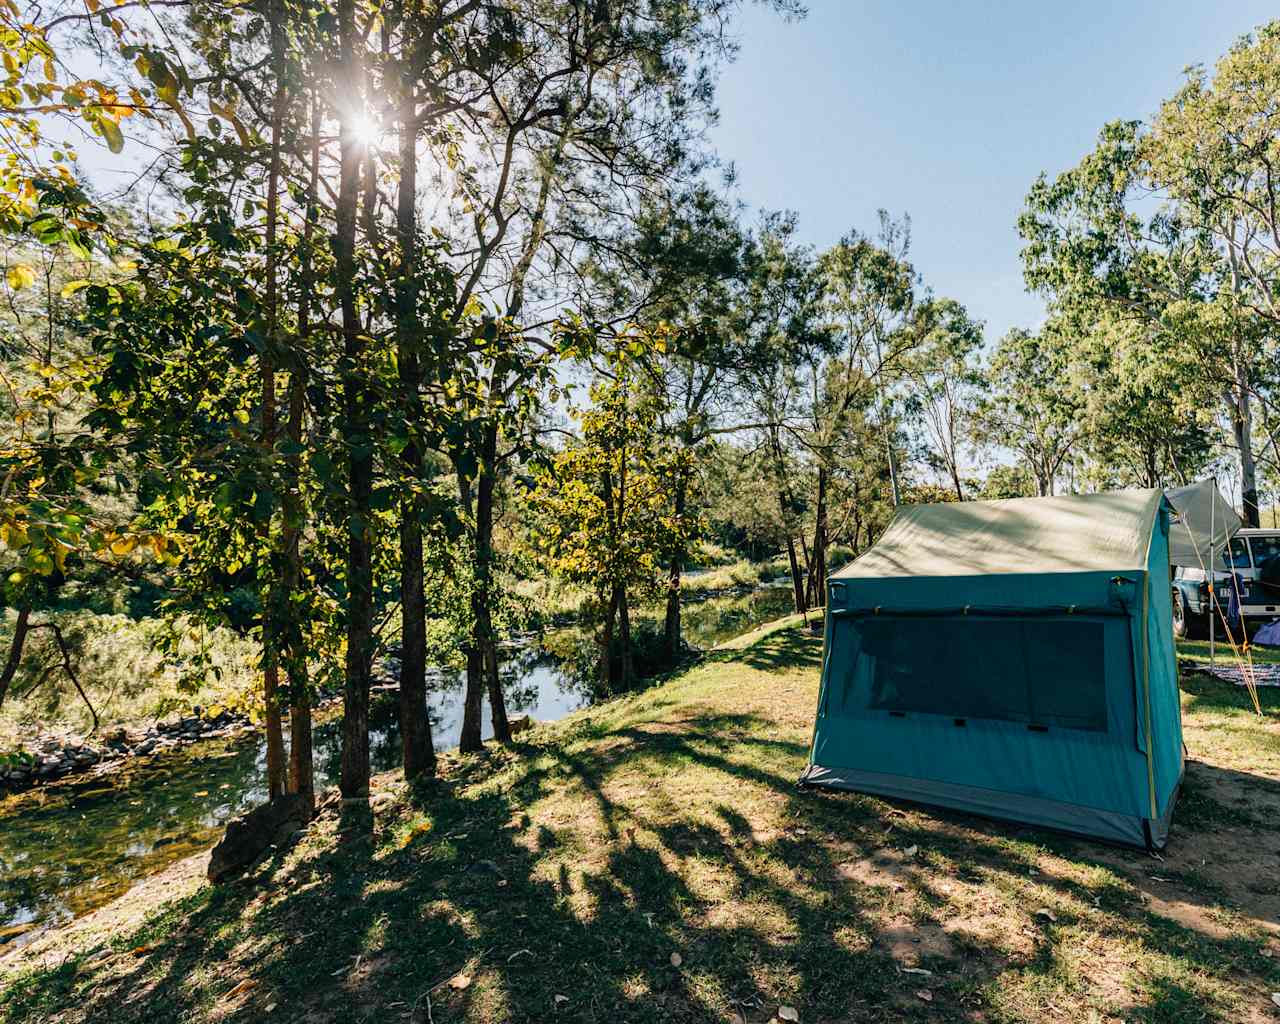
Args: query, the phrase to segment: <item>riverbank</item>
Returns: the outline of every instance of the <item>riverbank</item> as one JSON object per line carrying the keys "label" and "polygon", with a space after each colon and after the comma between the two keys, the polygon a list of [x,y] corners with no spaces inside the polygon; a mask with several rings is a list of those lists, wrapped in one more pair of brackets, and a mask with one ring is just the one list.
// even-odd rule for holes
{"label": "riverbank", "polygon": [[599,705],[529,733],[516,751],[444,758],[441,782],[415,804],[392,771],[378,776],[371,817],[322,817],[296,846],[262,863],[243,881],[219,887],[174,885],[177,900],[135,890],[109,908],[122,923],[73,924],[0,961],[0,1021],[395,1021],[766,1021],[790,1006],[801,1021],[1274,1021],[1270,992],[1280,991],[1280,889],[1273,870],[1280,852],[1280,693],[1263,692],[1267,718],[1251,715],[1243,690],[1199,677],[1184,678],[1185,737],[1192,757],[1169,848],[1163,858],[853,795],[802,794],[793,787],[807,754],[822,642],[788,621],[752,633],[656,688]]}

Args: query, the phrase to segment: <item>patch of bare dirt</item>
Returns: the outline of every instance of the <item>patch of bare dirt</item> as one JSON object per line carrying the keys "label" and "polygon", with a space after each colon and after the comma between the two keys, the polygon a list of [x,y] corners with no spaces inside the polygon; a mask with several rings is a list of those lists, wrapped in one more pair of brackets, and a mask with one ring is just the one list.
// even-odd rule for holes
{"label": "patch of bare dirt", "polygon": [[885,849],[876,853],[873,857],[847,861],[837,866],[836,873],[842,879],[857,882],[870,887],[880,887],[898,890],[904,888],[912,873],[912,861],[906,857],[903,851],[892,849]]}
{"label": "patch of bare dirt", "polygon": [[921,924],[902,919],[892,922],[878,935],[878,943],[884,946],[900,967],[919,967],[923,957],[951,958],[955,952],[951,938],[944,928],[933,924]]}
{"label": "patch of bare dirt", "polygon": [[1233,930],[1214,920],[1210,911],[1201,905],[1176,898],[1165,898],[1149,895],[1145,905],[1152,912],[1169,919],[1181,926],[1200,933],[1215,940],[1222,941],[1230,939],[1234,934]]}

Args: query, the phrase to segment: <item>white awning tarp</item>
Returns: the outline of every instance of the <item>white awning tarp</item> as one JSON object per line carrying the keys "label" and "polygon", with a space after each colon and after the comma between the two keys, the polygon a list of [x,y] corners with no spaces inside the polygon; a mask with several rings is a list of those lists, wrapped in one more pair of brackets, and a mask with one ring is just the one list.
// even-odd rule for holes
{"label": "white awning tarp", "polygon": [[1194,484],[1166,489],[1165,497],[1174,510],[1175,516],[1169,530],[1170,565],[1206,569],[1210,567],[1213,553],[1222,549],[1242,525],[1242,520],[1231,505],[1221,494],[1212,480],[1204,480]]}

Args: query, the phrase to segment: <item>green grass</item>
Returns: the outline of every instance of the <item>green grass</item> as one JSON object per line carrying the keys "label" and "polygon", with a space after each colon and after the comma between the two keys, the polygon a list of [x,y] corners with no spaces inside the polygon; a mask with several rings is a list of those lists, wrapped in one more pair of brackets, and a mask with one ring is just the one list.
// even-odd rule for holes
{"label": "green grass", "polygon": [[803,1022],[922,1021],[1237,1022],[1274,1020],[1269,993],[1280,989],[1280,894],[1275,869],[1280,848],[1280,705],[1268,694],[1266,719],[1250,714],[1237,688],[1193,676],[1187,683],[1188,786],[1164,858],[859,796],[798,792],[793,785],[806,760],[822,646],[790,620],[729,645],[666,684],[535,730],[516,751],[445,759],[443,780],[415,800],[391,774],[376,781],[395,798],[370,816],[321,817],[301,842],[238,883],[198,890],[156,910],[142,927],[121,930],[101,954],[66,932],[50,941],[49,966],[20,969],[0,992],[0,1022],[164,1021],[435,1022],[769,1020],[781,1005],[796,1007]]}
{"label": "green grass", "polygon": [[[1210,661],[1210,645],[1208,641],[1177,640],[1178,657],[1189,658],[1206,662]],[[1269,648],[1250,646],[1249,655],[1254,662],[1275,664],[1280,662],[1280,648]],[[1231,665],[1235,662],[1236,656],[1229,644],[1219,637],[1215,645],[1215,654],[1218,661]]]}

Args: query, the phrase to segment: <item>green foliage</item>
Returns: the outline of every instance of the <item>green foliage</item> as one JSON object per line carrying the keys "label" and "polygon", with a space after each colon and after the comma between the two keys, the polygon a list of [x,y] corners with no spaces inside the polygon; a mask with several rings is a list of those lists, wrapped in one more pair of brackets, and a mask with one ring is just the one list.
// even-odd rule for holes
{"label": "green foliage", "polygon": [[581,434],[536,471],[528,497],[535,524],[532,541],[544,565],[556,575],[590,590],[601,603],[617,588],[640,597],[656,595],[664,563],[691,540],[695,522],[672,512],[676,478],[687,473],[694,454],[687,449],[665,449],[656,433],[660,405],[654,397],[636,395],[630,376],[635,371],[620,359],[616,379],[599,382],[591,388],[592,407],[574,410]]}

